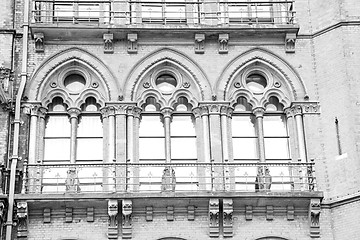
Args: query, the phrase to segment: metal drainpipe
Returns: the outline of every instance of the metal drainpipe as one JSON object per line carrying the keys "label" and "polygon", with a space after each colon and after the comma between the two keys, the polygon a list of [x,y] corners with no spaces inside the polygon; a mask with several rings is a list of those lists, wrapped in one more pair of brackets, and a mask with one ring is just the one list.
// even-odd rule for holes
{"label": "metal drainpipe", "polygon": [[28,43],[29,21],[29,0],[25,0],[24,4],[23,33],[23,42],[22,61],[21,80],[19,88],[16,96],[15,111],[14,125],[13,146],[13,151],[11,159],[10,178],[9,186],[8,207],[6,227],[6,240],[11,240],[13,223],[14,200],[15,188],[16,169],[19,156],[18,157],[19,149],[19,139],[20,121],[21,101],[27,79]]}

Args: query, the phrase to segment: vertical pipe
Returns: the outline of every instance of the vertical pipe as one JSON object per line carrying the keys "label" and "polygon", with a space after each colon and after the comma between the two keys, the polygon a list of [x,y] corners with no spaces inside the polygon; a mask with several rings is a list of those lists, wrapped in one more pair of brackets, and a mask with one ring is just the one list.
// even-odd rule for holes
{"label": "vertical pipe", "polygon": [[23,33],[22,52],[22,60],[21,79],[16,98],[15,108],[14,129],[13,146],[13,150],[10,172],[9,192],[8,203],[9,203],[8,208],[6,228],[6,240],[11,240],[12,235],[14,203],[15,185],[16,172],[17,162],[19,158],[18,154],[19,152],[19,137],[20,121],[21,101],[22,97],[25,87],[27,79],[28,47],[29,19],[29,0],[25,0],[24,3]]}

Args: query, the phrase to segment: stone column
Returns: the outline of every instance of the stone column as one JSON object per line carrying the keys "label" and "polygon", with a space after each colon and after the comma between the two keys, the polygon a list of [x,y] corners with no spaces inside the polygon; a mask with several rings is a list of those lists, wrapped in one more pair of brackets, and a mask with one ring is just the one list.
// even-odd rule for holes
{"label": "stone column", "polygon": [[298,141],[299,159],[301,159],[301,162],[307,162],[307,158],[305,141],[304,128],[303,126],[302,109],[301,105],[296,105],[292,107],[292,111],[295,119],[296,128],[297,132]]}
{"label": "stone column", "polygon": [[265,144],[264,137],[263,122],[263,118],[265,110],[265,109],[261,107],[258,107],[253,110],[253,114],[255,115],[256,119],[257,132],[258,140],[258,148],[259,158],[260,162],[265,162]]}
{"label": "stone column", "polygon": [[226,164],[232,161],[229,154],[230,150],[229,146],[231,145],[230,139],[229,128],[229,123],[231,120],[233,110],[234,109],[230,107],[225,105],[226,106],[221,106],[220,115],[221,113],[221,125],[222,135],[221,133],[222,141],[221,139],[222,144],[223,154],[224,172],[224,182],[225,190],[228,191],[231,189],[235,189],[232,186],[231,180],[231,176],[234,176],[233,172],[231,167],[226,166]]}
{"label": "stone column", "polygon": [[[198,158],[197,163],[202,163],[205,161],[204,158],[203,146],[204,142],[203,133],[203,129],[201,115],[201,110],[199,107],[195,107],[192,111],[195,118],[196,139],[197,149],[197,154]],[[206,190],[206,186],[204,176],[205,178],[205,168],[202,166],[198,166],[197,169],[197,173],[199,186],[199,190]]]}
{"label": "stone column", "polygon": [[[210,140],[209,131],[210,131],[209,126],[209,110],[207,105],[201,105],[200,107],[200,111],[202,123],[202,131],[203,137],[202,135],[203,143],[203,154],[204,162],[208,164],[210,163],[211,163]],[[211,190],[212,188],[212,174],[213,176],[212,169],[212,168],[209,164],[205,168],[205,174],[204,178],[205,184],[205,189],[207,190]]]}
{"label": "stone column", "polygon": [[166,163],[170,163],[171,161],[171,136],[170,127],[173,109],[171,108],[165,108],[161,110],[161,112],[163,117],[163,121],[165,136],[165,155]]}
{"label": "stone column", "polygon": [[[121,105],[117,105],[115,109],[115,128],[116,128],[115,132],[116,139],[115,143],[116,149],[116,163],[127,164],[126,153],[127,142],[126,139],[127,134],[126,123],[126,109],[129,105],[123,104]],[[116,165],[116,192],[122,192],[126,191],[127,177],[127,170],[126,165]]]}
{"label": "stone column", "polygon": [[80,109],[76,108],[70,108],[69,110],[68,108],[68,112],[71,125],[71,129],[70,146],[70,163],[72,163],[72,164],[76,163],[76,142],[77,134],[78,122],[78,118],[80,114]]}

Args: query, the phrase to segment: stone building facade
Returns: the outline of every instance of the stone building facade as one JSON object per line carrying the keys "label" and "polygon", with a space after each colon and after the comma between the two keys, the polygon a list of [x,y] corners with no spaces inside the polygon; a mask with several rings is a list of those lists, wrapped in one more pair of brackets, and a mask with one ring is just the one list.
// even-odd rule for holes
{"label": "stone building facade", "polygon": [[358,226],[360,209],[359,168],[359,85],[357,79],[360,74],[360,5],[354,0],[281,0],[205,1],[43,0],[3,0],[0,4],[0,155],[1,167],[0,220],[2,239],[56,240],[92,239],[179,240],[232,239],[255,240],[305,240],[314,238],[328,240],[357,239],[360,234]]}

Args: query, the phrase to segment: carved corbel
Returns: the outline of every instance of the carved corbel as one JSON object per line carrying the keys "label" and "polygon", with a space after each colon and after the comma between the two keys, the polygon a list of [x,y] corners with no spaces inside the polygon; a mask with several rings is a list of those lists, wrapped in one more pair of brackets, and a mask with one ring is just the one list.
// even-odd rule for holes
{"label": "carved corbel", "polygon": [[219,53],[221,53],[219,54],[228,53],[228,48],[229,34],[219,34]]}
{"label": "carved corbel", "polygon": [[162,179],[162,183],[161,188],[162,192],[174,192],[175,190],[176,185],[176,181],[175,170],[171,167],[165,167],[163,171]]}
{"label": "carved corbel", "polygon": [[219,199],[210,199],[209,202],[209,216],[210,220],[209,227],[210,229],[209,233],[210,237],[219,237]]}
{"label": "carved corbel", "polygon": [[233,217],[232,219],[233,213],[233,200],[231,199],[223,199],[223,233],[224,237],[232,237],[233,235]]}
{"label": "carved corbel", "polygon": [[319,238],[320,236],[320,224],[319,219],[320,221],[321,206],[320,199],[311,199],[310,202],[309,216],[310,226],[310,234],[311,238]]}
{"label": "carved corbel", "polygon": [[287,220],[289,221],[293,221],[295,217],[295,211],[294,206],[287,206]]}
{"label": "carved corbel", "polygon": [[153,207],[149,206],[147,206],[145,210],[146,217],[145,215],[146,221],[153,221]]}
{"label": "carved corbel", "polygon": [[294,53],[295,51],[296,34],[294,33],[287,33],[285,39],[285,49],[286,53]]}
{"label": "carved corbel", "polygon": [[137,53],[138,51],[138,37],[136,33],[131,33],[133,34],[128,34],[127,37],[128,43],[127,48],[127,52],[130,53]]}
{"label": "carved corbel", "polygon": [[34,33],[35,50],[35,52],[44,52],[44,34],[42,33]]}
{"label": "carved corbel", "polygon": [[80,183],[77,172],[76,168],[70,168],[67,172],[67,177],[65,181],[66,191],[66,192],[77,193],[81,191],[80,187]]}
{"label": "carved corbel", "polygon": [[270,221],[273,220],[274,216],[274,210],[273,206],[269,206],[271,205],[267,206],[266,207],[266,220]]}
{"label": "carved corbel", "polygon": [[71,223],[73,220],[73,208],[67,207],[65,209],[65,222],[67,223]]}
{"label": "carved corbel", "polygon": [[108,213],[109,217],[108,234],[108,239],[118,239],[118,224],[117,220],[118,208],[118,202],[119,201],[110,199],[109,201],[108,199]]}
{"label": "carved corbel", "polygon": [[174,207],[172,206],[167,206],[167,213],[166,215],[167,221],[174,221]]}
{"label": "carved corbel", "polygon": [[5,203],[4,201],[0,201],[0,227],[2,230],[3,226],[3,225],[5,221],[6,212]]}
{"label": "carved corbel", "polygon": [[247,221],[251,221],[253,218],[253,207],[248,205],[248,206],[245,207],[245,218]]}
{"label": "carved corbel", "polygon": [[23,238],[27,239],[28,229],[28,207],[27,202],[17,202],[17,217],[18,221],[17,230],[17,237],[18,239]]}
{"label": "carved corbel", "polygon": [[205,52],[205,34],[195,34],[195,53],[202,54]]}
{"label": "carved corbel", "polygon": [[122,203],[122,238],[125,239],[131,239],[132,237],[132,201],[130,200],[123,200]]}
{"label": "carved corbel", "polygon": [[51,209],[49,208],[44,208],[43,213],[43,223],[51,223]]}
{"label": "carved corbel", "polygon": [[189,205],[187,209],[188,211],[188,221],[194,221],[195,219],[195,206],[191,205]]}
{"label": "carved corbel", "polygon": [[107,34],[103,34],[104,46],[104,53],[114,53],[113,36],[112,32]]}
{"label": "carved corbel", "polygon": [[87,209],[87,216],[86,218],[87,222],[94,222],[94,208],[92,207],[88,208]]}

